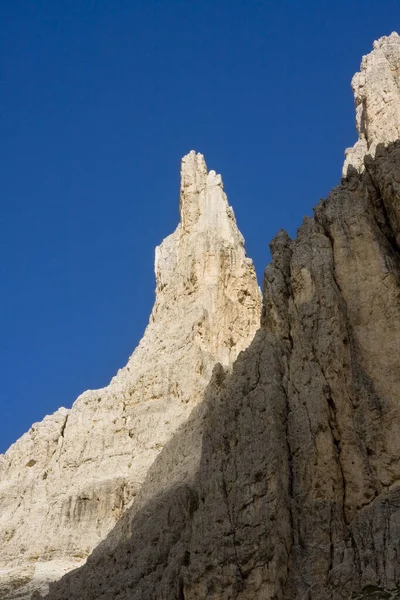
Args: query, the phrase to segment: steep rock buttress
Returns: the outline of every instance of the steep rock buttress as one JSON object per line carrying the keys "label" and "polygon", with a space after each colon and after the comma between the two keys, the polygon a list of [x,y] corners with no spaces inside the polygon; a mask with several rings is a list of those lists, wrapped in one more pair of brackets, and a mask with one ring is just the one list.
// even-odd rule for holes
{"label": "steep rock buttress", "polygon": [[191,151],[181,162],[180,222],[175,232],[156,249],[156,298],[149,324],[141,341],[125,367],[121,369],[107,388],[83,393],[69,411],[63,408],[34,426],[0,458],[0,595],[1,599],[30,598],[33,589],[45,590],[47,583],[82,563],[98,543],[103,539],[138,493],[149,468],[163,447],[201,399],[216,362],[228,367],[249,344],[259,326],[261,298],[252,261],[245,256],[244,243],[223,189],[221,176],[212,171],[208,172],[202,155]]}

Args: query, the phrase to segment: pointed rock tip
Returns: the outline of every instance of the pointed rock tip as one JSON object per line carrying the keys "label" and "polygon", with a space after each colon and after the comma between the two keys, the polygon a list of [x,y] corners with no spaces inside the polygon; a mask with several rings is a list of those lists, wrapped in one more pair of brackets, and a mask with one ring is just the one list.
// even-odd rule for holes
{"label": "pointed rock tip", "polygon": [[204,157],[203,155],[192,150],[182,158],[181,165],[181,192],[186,191],[189,187],[191,190],[202,189],[205,185],[207,174],[207,168]]}
{"label": "pointed rock tip", "polygon": [[205,160],[204,155],[195,151],[196,150],[192,150],[182,157],[181,164],[181,171],[183,172],[196,170],[204,172],[207,172],[207,166]]}
{"label": "pointed rock tip", "polygon": [[222,177],[213,170],[208,171],[204,156],[204,155],[193,150],[192,150],[182,158],[181,165],[181,192],[187,191],[187,188],[191,188],[191,191],[199,191],[207,186],[218,185],[222,187]]}
{"label": "pointed rock tip", "polygon": [[233,230],[237,229],[233,211],[229,204],[223,189],[222,177],[213,170],[208,171],[203,154],[197,153],[193,150],[182,158],[181,169],[180,212],[182,228],[184,232],[192,231],[195,224],[204,229],[218,229],[221,236],[231,239]]}

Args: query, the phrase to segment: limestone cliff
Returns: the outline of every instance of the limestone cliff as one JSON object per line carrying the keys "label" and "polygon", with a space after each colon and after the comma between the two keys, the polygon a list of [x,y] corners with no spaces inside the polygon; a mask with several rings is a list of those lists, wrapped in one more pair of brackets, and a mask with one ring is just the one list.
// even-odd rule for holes
{"label": "limestone cliff", "polygon": [[34,426],[0,458],[0,599],[30,598],[34,589],[46,590],[46,583],[80,565],[115,524],[126,508],[134,501],[149,468],[165,444],[202,398],[215,364],[231,365],[238,353],[249,345],[260,323],[261,297],[252,262],[245,254],[243,238],[237,228],[233,212],[227,201],[220,176],[213,171],[208,172],[202,155],[192,152],[182,159],[180,206],[181,220],[175,232],[156,249],[156,298],[149,324],[139,345],[125,366],[104,389],[86,392],[77,399],[71,410],[61,409]]}
{"label": "limestone cliff", "polygon": [[[271,243],[272,263],[265,268],[262,325],[248,349],[239,356],[230,375],[217,365],[203,400],[163,449],[149,471],[135,504],[127,510],[108,539],[98,546],[84,566],[51,586],[48,600],[278,600],[312,600],[387,599],[400,597],[400,143],[396,129],[383,133],[369,109],[374,105],[372,88],[366,93],[367,139],[372,153],[348,170],[340,185],[314,209],[314,217],[305,219],[294,241],[282,230]],[[373,54],[383,49],[398,44],[397,35],[377,41]],[[362,64],[371,66],[367,81],[380,80],[373,72],[376,63],[379,73],[383,62],[368,58]],[[400,69],[400,54],[393,52],[392,73]],[[393,128],[400,126],[394,104],[390,111]]]}

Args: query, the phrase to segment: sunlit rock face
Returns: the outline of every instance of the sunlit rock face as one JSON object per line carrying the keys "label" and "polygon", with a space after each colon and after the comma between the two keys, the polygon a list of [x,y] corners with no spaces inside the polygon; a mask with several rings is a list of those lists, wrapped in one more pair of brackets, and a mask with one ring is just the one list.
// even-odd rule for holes
{"label": "sunlit rock face", "polygon": [[364,169],[364,157],[369,154],[374,158],[377,145],[381,143],[386,144],[393,142],[400,138],[400,36],[394,31],[391,35],[385,36],[374,42],[373,51],[362,59],[360,71],[353,76],[352,83],[356,108],[356,123],[358,134],[358,140],[353,147],[346,150],[346,157],[343,168],[343,176],[347,175],[350,166],[360,172]]}
{"label": "sunlit rock face", "polygon": [[261,298],[252,261],[246,257],[243,238],[237,227],[233,211],[228,204],[220,175],[208,170],[202,155],[191,151],[181,162],[180,222],[176,230],[155,250],[156,300],[145,334],[125,367],[121,369],[106,388],[84,392],[69,411],[63,408],[34,426],[0,458],[0,599],[30,598],[34,589],[45,591],[49,580],[57,579],[67,571],[80,565],[115,524],[124,511],[134,500],[151,465],[166,443],[200,401],[217,362],[228,368],[240,352],[250,344],[260,322]]}

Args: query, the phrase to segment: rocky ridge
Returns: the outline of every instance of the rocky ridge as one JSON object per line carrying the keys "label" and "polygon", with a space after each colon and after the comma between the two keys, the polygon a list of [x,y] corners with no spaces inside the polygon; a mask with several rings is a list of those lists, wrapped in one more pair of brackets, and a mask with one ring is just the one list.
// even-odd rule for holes
{"label": "rocky ridge", "polygon": [[[397,88],[385,97],[391,115],[385,131],[379,124],[383,112],[373,110],[382,94],[378,84],[388,56],[393,60],[390,71],[395,74],[400,67],[400,37],[394,34],[377,42],[370,56],[363,59],[362,68],[367,71],[365,97],[362,154],[347,154],[346,178],[314,210],[314,217],[305,219],[294,241],[282,230],[271,243],[272,262],[266,268],[264,279],[262,324],[251,344],[237,359],[230,374],[217,364],[203,399],[166,445],[150,469],[134,505],[128,509],[106,540],[97,547],[84,566],[52,585],[47,600],[205,600],[295,600],[387,600],[400,597],[400,263],[400,124],[395,107]],[[359,88],[355,86],[356,104],[359,108]]]}
{"label": "rocky ridge", "polygon": [[46,591],[49,582],[83,563],[96,545],[104,538],[138,494],[149,468],[164,446],[201,400],[216,362],[229,367],[240,352],[248,346],[259,326],[261,309],[261,296],[252,262],[245,254],[243,237],[237,228],[233,211],[228,204],[220,175],[208,170],[202,155],[191,151],[181,162],[180,222],[176,230],[155,250],[156,298],[149,324],[141,341],[125,367],[121,369],[106,388],[83,393],[69,410],[62,408],[35,425],[0,458],[0,596],[1,600],[29,599],[34,590]]}

